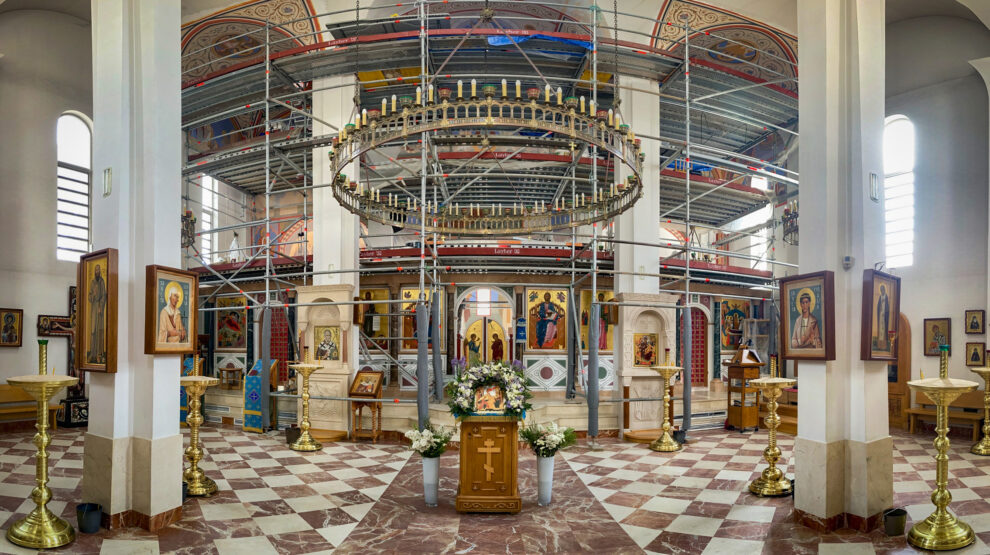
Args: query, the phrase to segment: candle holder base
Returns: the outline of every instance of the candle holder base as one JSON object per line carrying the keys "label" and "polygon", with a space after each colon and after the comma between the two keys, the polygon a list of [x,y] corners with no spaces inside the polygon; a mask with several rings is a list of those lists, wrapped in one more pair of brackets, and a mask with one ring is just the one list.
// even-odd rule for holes
{"label": "candle holder base", "polygon": [[761,497],[779,497],[788,496],[793,494],[793,486],[791,480],[783,476],[776,479],[769,478],[762,476],[749,484],[749,491],[754,494]]}
{"label": "candle holder base", "polygon": [[934,513],[924,520],[917,523],[912,527],[907,537],[908,543],[918,548],[937,551],[958,549],[969,545],[975,541],[975,534],[969,525],[956,519],[954,515],[946,511],[940,519],[938,513]]}
{"label": "candle holder base", "polygon": [[990,456],[990,437],[984,436],[980,441],[974,444],[971,448],[970,452],[977,455],[984,456]]}
{"label": "candle holder base", "polygon": [[296,441],[289,445],[290,450],[305,452],[312,452],[322,449],[322,444],[315,440],[309,435],[308,431],[304,431]]}
{"label": "candle holder base", "polygon": [[75,538],[75,532],[72,526],[66,521],[58,517],[46,507],[36,507],[28,516],[12,525],[8,530],[6,536],[9,541],[20,546],[33,549],[52,549],[71,543]]}
{"label": "candle holder base", "polygon": [[[187,484],[187,495],[192,496],[208,496],[218,492],[218,487],[214,480],[206,476],[200,471],[199,476],[183,476],[183,482]],[[185,472],[188,474],[188,470]]]}
{"label": "candle holder base", "polygon": [[649,445],[649,448],[654,451],[661,452],[674,452],[682,449],[683,447],[681,444],[674,440],[668,430],[664,430],[660,437]]}

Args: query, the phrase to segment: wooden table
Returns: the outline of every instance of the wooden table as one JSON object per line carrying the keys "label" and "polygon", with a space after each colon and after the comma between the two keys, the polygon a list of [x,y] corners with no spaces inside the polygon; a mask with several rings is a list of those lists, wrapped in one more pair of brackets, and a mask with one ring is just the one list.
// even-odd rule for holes
{"label": "wooden table", "polygon": [[[378,437],[382,434],[381,415],[382,415],[381,404],[379,401],[352,401],[351,405],[353,429],[352,434],[353,439],[368,438],[372,439],[373,443],[377,443]],[[370,409],[371,413],[371,430],[363,429],[361,418],[364,408]]]}

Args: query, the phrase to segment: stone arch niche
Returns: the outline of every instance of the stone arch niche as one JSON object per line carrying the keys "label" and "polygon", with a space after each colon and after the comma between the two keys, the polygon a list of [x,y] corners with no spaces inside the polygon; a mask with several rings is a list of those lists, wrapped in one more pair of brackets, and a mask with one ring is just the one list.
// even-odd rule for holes
{"label": "stone arch niche", "polygon": [[[346,397],[356,360],[356,331],[353,325],[353,305],[327,305],[305,306],[311,303],[338,302],[352,301],[355,292],[350,284],[296,287],[299,305],[298,310],[297,341],[300,345],[300,351],[313,358],[315,363],[322,367],[312,374],[310,380],[310,392],[311,396]],[[311,432],[316,439],[326,441],[347,438],[349,427],[349,412],[345,401],[310,400],[310,410]],[[325,326],[338,327],[340,331],[338,349],[339,353],[338,360],[315,361],[315,348],[319,344],[314,335],[318,327]],[[301,415],[301,401],[297,401],[297,414]]]}
{"label": "stone arch niche", "polygon": [[[632,306],[638,303],[646,305],[655,304],[673,305],[678,300],[678,295],[668,294],[621,293],[616,295],[617,301],[632,304],[627,306],[620,306],[617,333],[617,342],[622,348],[614,354],[623,394],[628,398],[647,397],[662,397],[661,382],[658,374],[649,368],[635,366],[634,353],[634,335],[644,333],[657,334],[657,362],[662,363],[665,349],[673,349],[675,345],[675,309],[650,306]],[[625,403],[623,431],[651,430],[660,428],[659,413],[661,401]]]}

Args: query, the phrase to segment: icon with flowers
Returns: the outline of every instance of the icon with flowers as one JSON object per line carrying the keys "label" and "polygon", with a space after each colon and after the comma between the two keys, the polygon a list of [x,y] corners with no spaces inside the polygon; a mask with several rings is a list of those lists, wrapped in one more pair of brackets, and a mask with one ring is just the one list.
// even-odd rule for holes
{"label": "icon with flowers", "polygon": [[448,403],[453,415],[459,419],[475,415],[475,391],[480,388],[495,385],[501,389],[505,397],[505,407],[503,415],[524,418],[526,411],[532,408],[529,400],[532,396],[526,383],[522,365],[518,360],[509,365],[499,361],[476,366],[463,371],[446,385],[446,393],[450,399]]}

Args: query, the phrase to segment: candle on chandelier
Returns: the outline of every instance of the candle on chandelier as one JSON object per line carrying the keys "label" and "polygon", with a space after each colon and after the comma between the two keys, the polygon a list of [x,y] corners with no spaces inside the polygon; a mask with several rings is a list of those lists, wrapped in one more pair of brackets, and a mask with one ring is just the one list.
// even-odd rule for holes
{"label": "candle on chandelier", "polygon": [[498,209],[497,212],[498,215],[502,215],[502,204],[500,203],[498,203],[497,208]]}
{"label": "candle on chandelier", "polygon": [[617,114],[616,113],[614,120],[614,128],[615,130],[619,130],[621,122],[621,117]]}
{"label": "candle on chandelier", "polygon": [[355,126],[356,130],[360,130],[362,125],[361,120],[361,115],[356,113],[355,118]]}
{"label": "candle on chandelier", "polygon": [[545,84],[545,101],[548,105],[551,101],[551,88],[549,84]]}
{"label": "candle on chandelier", "polygon": [[614,116],[612,108],[608,110],[607,119],[608,125],[613,125],[614,120]]}
{"label": "candle on chandelier", "polygon": [[367,109],[362,109],[362,113],[361,116],[362,120],[361,124],[366,126],[367,124]]}
{"label": "candle on chandelier", "polygon": [[515,96],[517,99],[521,98],[521,81],[516,79],[515,84]]}
{"label": "candle on chandelier", "polygon": [[429,104],[433,104],[434,100],[434,88],[432,84],[429,84],[427,89],[427,93],[428,97],[427,101]]}
{"label": "candle on chandelier", "polygon": [[580,113],[584,114],[586,105],[585,102],[585,96],[581,95],[579,100],[580,106]]}
{"label": "candle on chandelier", "polygon": [[397,111],[397,97],[394,93],[391,98],[391,109],[393,113]]}
{"label": "candle on chandelier", "polygon": [[507,95],[507,80],[503,78],[501,81],[501,97],[506,99]]}
{"label": "candle on chandelier", "polygon": [[477,98],[477,83],[476,79],[473,78],[471,81],[471,98]]}
{"label": "candle on chandelier", "polygon": [[595,106],[595,101],[590,99],[589,104],[589,112],[588,112],[590,116],[594,116],[596,115]]}
{"label": "candle on chandelier", "polygon": [[514,201],[512,208],[512,212],[513,216],[516,216],[518,213],[517,209],[517,205]]}
{"label": "candle on chandelier", "polygon": [[382,102],[382,108],[381,106],[382,117],[385,117],[387,114],[387,99],[383,97]]}
{"label": "candle on chandelier", "polygon": [[454,207],[454,211],[455,215],[460,215],[459,204],[460,203],[455,203]]}
{"label": "candle on chandelier", "polygon": [[417,86],[416,91],[416,104],[421,106],[422,102],[422,88],[419,86]]}
{"label": "candle on chandelier", "polygon": [[562,105],[563,99],[562,92],[562,88],[558,87],[556,91],[556,103],[558,106]]}
{"label": "candle on chandelier", "polygon": [[583,191],[581,194],[581,204],[583,207],[586,203],[585,194]]}
{"label": "candle on chandelier", "polygon": [[458,79],[457,84],[457,98],[462,100],[463,96],[463,81]]}

